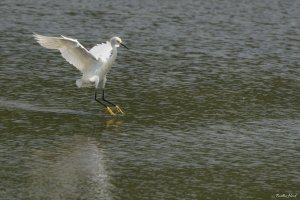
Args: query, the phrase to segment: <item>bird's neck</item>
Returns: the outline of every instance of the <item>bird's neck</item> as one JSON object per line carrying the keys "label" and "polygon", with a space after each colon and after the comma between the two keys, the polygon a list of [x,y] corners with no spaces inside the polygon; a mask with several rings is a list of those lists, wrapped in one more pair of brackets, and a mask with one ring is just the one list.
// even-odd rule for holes
{"label": "bird's neck", "polygon": [[111,57],[110,58],[108,62],[111,64],[114,62],[117,56],[117,47],[113,46],[112,48],[113,48]]}
{"label": "bird's neck", "polygon": [[114,60],[116,58],[117,54],[117,47],[114,46],[112,52],[112,57],[114,57]]}

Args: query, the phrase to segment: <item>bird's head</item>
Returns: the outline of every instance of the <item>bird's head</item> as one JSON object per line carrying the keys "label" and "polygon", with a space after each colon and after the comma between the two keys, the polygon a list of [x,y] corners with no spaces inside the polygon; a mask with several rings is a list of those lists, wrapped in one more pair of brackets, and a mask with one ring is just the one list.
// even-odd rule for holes
{"label": "bird's head", "polygon": [[110,42],[112,45],[113,46],[119,47],[120,45],[126,48],[126,49],[130,49],[128,47],[124,45],[121,39],[122,38],[116,37],[112,37],[110,40]]}

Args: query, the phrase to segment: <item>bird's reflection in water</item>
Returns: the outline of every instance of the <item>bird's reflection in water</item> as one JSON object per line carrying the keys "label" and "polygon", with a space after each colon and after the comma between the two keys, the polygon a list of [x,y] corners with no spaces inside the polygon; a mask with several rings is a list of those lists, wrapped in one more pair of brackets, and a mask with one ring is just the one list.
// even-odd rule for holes
{"label": "bird's reflection in water", "polygon": [[112,199],[112,195],[110,192],[113,187],[110,181],[110,177],[107,171],[106,160],[108,159],[105,153],[101,148],[102,145],[92,137],[75,136],[71,138],[64,138],[62,143],[60,139],[55,143],[54,148],[50,146],[45,147],[41,150],[36,150],[32,152],[32,158],[30,164],[31,168],[28,179],[29,185],[29,196],[38,199]]}
{"label": "bird's reflection in water", "polygon": [[112,119],[105,120],[107,121],[105,123],[107,128],[108,127],[120,128],[121,124],[122,126],[123,120],[114,118]]}

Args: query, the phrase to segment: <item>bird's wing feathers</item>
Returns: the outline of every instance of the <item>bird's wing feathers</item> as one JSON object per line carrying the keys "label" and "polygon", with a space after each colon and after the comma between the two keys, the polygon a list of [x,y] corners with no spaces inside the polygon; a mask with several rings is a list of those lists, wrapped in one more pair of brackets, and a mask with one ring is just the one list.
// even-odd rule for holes
{"label": "bird's wing feathers", "polygon": [[38,43],[42,46],[49,49],[59,49],[62,55],[69,63],[73,65],[79,70],[83,72],[87,70],[91,67],[96,65],[97,63],[97,59],[85,48],[80,44],[77,40],[63,36],[59,37],[49,37],[36,34],[34,34],[34,36]]}
{"label": "bird's wing feathers", "polygon": [[106,43],[98,44],[88,51],[97,59],[99,59],[100,58],[102,62],[106,62],[110,57],[112,53],[112,47],[110,42],[108,40]]}

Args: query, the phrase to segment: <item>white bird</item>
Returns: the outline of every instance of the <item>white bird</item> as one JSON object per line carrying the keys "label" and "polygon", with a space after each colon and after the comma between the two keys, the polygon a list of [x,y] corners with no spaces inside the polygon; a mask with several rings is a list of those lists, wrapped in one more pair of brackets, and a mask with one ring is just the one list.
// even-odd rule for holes
{"label": "white bird", "polygon": [[[119,106],[105,99],[104,92],[106,81],[106,76],[113,64],[117,56],[117,48],[121,45],[128,49],[123,43],[119,37],[113,37],[108,41],[106,43],[98,44],[88,51],[85,47],[80,44],[76,39],[69,38],[64,36],[58,37],[51,37],[39,35],[34,33],[34,37],[40,45],[48,49],[58,49],[63,57],[71,64],[75,66],[82,74],[81,79],[76,80],[76,85],[79,87],[88,87],[94,85],[95,87],[95,95],[94,97],[97,102],[104,106],[111,115],[116,115],[112,110],[105,102],[115,107],[116,111],[124,115],[124,113]],[[100,101],[97,97],[97,90],[100,85],[102,92],[102,98]]]}

